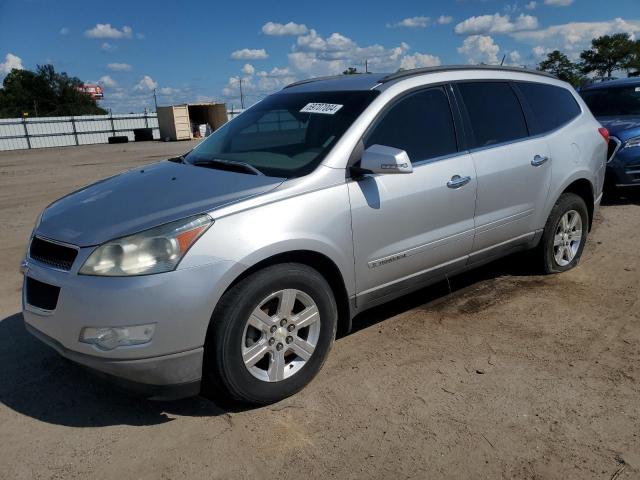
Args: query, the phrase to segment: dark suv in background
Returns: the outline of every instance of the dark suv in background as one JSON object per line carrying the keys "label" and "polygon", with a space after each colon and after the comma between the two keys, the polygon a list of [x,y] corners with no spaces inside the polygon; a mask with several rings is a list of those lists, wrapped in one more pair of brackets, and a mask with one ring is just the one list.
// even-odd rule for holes
{"label": "dark suv in background", "polygon": [[640,78],[630,78],[593,84],[582,88],[580,93],[596,118],[602,125],[608,129],[610,136],[606,181],[608,186],[623,187],[640,186]]}

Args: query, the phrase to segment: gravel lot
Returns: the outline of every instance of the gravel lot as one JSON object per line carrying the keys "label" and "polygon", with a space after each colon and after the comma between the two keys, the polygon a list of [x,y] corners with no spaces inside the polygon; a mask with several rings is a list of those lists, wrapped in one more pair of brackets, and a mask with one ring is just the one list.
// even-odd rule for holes
{"label": "gravel lot", "polygon": [[534,276],[520,257],[511,257],[451,281],[451,289],[442,283],[361,315],[355,322],[356,332],[337,341],[325,367],[312,384],[299,394],[271,407],[230,412],[201,397],[170,403],[149,402],[115,391],[26,334],[19,311],[21,279],[17,269],[37,213],[53,200],[82,185],[133,166],[148,163],[190,149],[190,143],[120,144],[0,153],[0,466],[0,479],[57,478],[388,478],[510,478],[631,479],[640,477],[640,197],[609,199],[600,211],[579,267],[561,276]]}

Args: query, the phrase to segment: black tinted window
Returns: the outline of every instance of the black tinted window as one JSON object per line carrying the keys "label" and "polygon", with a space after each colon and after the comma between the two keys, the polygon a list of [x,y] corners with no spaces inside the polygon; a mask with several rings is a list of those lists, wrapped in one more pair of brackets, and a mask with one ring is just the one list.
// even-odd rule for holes
{"label": "black tinted window", "polygon": [[592,112],[596,117],[607,116],[640,115],[640,84],[628,87],[618,87],[589,89],[581,92],[582,97]]}
{"label": "black tinted window", "polygon": [[580,113],[580,108],[570,92],[566,89],[549,85],[522,82],[518,83],[518,87],[532,111],[535,117],[535,121],[532,133],[535,134],[548,132],[557,128],[577,117]]}
{"label": "black tinted window", "polygon": [[458,87],[466,107],[473,132],[472,148],[477,147],[484,147],[529,136],[523,112],[518,99],[515,93],[508,83],[496,82],[473,82],[471,83],[460,83]]}
{"label": "black tinted window", "polygon": [[399,101],[389,109],[365,141],[365,147],[376,144],[398,148],[406,151],[412,161],[417,161],[429,159],[456,152],[457,148],[454,125],[448,99],[443,90],[434,88],[409,95]]}

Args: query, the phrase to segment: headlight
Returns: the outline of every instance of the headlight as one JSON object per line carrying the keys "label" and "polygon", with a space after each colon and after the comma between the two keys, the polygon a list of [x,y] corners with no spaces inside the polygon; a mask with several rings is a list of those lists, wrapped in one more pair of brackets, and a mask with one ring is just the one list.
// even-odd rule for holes
{"label": "headlight", "polygon": [[167,272],[175,269],[181,259],[194,242],[200,237],[214,221],[207,215],[200,215],[167,224],[129,236],[107,242],[95,250],[88,258],[80,269],[79,274],[86,275],[111,276],[122,276],[143,275]]}
{"label": "headlight", "polygon": [[640,136],[636,137],[634,137],[629,139],[624,143],[622,148],[627,148],[640,147]]}

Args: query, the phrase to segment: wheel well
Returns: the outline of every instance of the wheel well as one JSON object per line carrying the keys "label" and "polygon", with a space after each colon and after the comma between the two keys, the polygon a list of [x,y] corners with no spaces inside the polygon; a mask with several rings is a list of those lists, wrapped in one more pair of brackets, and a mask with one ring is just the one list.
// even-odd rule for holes
{"label": "wheel well", "polygon": [[315,269],[325,278],[333,292],[335,298],[338,311],[338,316],[337,337],[343,336],[349,333],[351,329],[351,320],[349,300],[344,281],[339,269],[331,259],[324,255],[317,252],[304,250],[297,250],[278,254],[263,260],[252,266],[240,274],[229,286],[227,290],[231,288],[240,281],[255,272],[269,266],[284,263],[298,263],[303,264]]}
{"label": "wheel well", "polygon": [[581,197],[585,201],[588,213],[589,219],[589,230],[591,230],[593,220],[594,210],[594,198],[593,189],[592,185],[590,181],[586,179],[578,179],[569,185],[562,193],[573,193]]}

